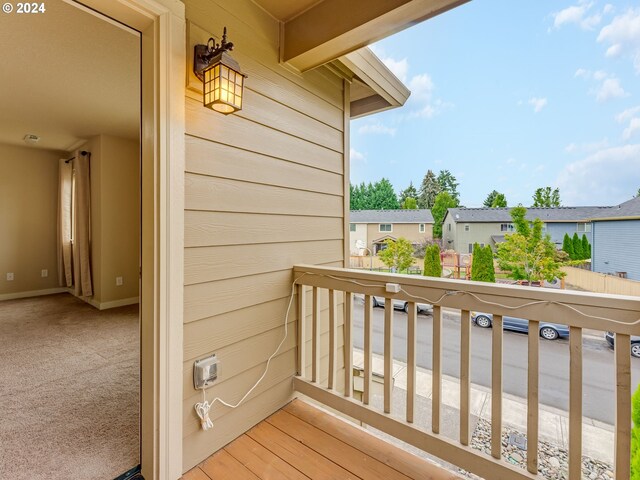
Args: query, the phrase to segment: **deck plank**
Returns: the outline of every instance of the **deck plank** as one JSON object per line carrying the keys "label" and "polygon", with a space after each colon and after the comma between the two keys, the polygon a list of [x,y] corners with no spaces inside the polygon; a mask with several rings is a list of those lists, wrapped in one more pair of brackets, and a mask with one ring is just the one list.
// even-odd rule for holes
{"label": "deck plank", "polygon": [[221,479],[256,480],[332,480],[358,479],[401,480],[460,480],[459,476],[372,435],[301,400],[295,400],[282,409],[266,419],[188,472],[183,475],[182,480],[217,480]]}
{"label": "deck plank", "polygon": [[184,474],[181,478],[181,480],[211,480],[209,476],[204,473],[199,467],[196,467]]}
{"label": "deck plank", "polygon": [[320,429],[339,440],[358,449],[364,453],[415,480],[459,480],[458,476],[431,463],[376,437],[314,407],[303,401],[295,400],[283,408],[283,410]]}
{"label": "deck plank", "polygon": [[333,479],[337,480],[358,478],[349,472],[288,435],[265,421],[252,428],[247,434],[248,436],[268,449],[288,463],[312,479]]}
{"label": "deck plank", "polygon": [[235,480],[258,480],[260,479],[223,449],[217,452],[202,463],[199,468],[212,479],[221,479],[232,478]]}
{"label": "deck plank", "polygon": [[403,474],[355,448],[333,437],[312,425],[285,411],[281,410],[266,419],[266,421],[315,451],[319,454],[331,460],[361,478],[376,480],[410,480]]}
{"label": "deck plank", "polygon": [[269,450],[246,435],[243,435],[225,447],[225,450],[252,472],[262,479],[267,480],[277,480],[281,479],[292,480],[304,480],[309,478]]}

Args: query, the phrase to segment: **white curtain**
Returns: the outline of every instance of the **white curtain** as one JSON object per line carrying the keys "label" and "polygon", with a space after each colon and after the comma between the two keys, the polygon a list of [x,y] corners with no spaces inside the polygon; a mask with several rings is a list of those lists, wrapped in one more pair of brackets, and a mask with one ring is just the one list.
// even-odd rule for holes
{"label": "white curtain", "polygon": [[72,163],[68,163],[64,160],[60,160],[59,167],[58,224],[58,261],[59,281],[61,286],[74,287],[75,294],[79,296],[93,296],[92,286],[91,267],[90,232],[91,228],[90,213],[90,154],[83,155],[77,150]]}
{"label": "white curtain", "polygon": [[58,205],[58,240],[57,244],[58,260],[58,278],[60,286],[73,287],[72,259],[72,247],[71,243],[72,227],[72,167],[70,163],[66,163],[65,159],[59,159],[59,166]]}

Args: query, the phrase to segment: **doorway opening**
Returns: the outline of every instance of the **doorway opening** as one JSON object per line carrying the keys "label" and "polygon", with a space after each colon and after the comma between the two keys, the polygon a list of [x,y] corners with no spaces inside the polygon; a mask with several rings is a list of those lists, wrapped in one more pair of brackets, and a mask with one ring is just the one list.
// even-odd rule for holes
{"label": "doorway opening", "polygon": [[[0,478],[114,478],[140,464],[140,196],[140,33],[70,2],[46,2],[46,12],[28,15],[5,14],[0,19],[3,67],[0,74],[3,109],[0,118],[0,227],[4,234],[0,243],[0,396],[2,452]],[[85,160],[88,173],[86,184],[79,186],[80,162]],[[70,195],[64,196],[64,168],[70,169]],[[69,215],[68,231],[64,226],[65,207]],[[87,232],[86,245],[82,247],[82,230]],[[78,218],[83,209],[88,217]]]}

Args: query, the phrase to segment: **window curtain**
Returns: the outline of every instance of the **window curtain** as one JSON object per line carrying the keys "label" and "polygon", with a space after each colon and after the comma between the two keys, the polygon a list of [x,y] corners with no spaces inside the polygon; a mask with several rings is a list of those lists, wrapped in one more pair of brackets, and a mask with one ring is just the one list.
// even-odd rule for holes
{"label": "window curtain", "polygon": [[76,296],[93,296],[90,260],[90,231],[91,227],[90,218],[90,154],[82,155],[76,150],[73,162],[74,171],[73,208],[73,244],[72,248],[73,258],[73,277]]}
{"label": "window curtain", "polygon": [[59,166],[58,203],[58,240],[57,244],[58,260],[58,278],[60,286],[73,287],[72,256],[72,247],[71,243],[72,227],[72,167],[70,163],[66,163],[65,159],[59,159]]}
{"label": "window curtain", "polygon": [[93,296],[92,285],[90,240],[90,154],[82,155],[77,150],[72,164],[60,159],[59,166],[58,223],[58,262],[59,282],[61,286],[72,287],[77,296]]}

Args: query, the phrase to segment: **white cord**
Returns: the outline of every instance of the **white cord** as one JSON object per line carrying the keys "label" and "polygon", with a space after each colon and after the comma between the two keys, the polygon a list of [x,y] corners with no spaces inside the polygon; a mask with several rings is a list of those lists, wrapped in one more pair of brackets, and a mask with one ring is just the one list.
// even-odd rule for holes
{"label": "white cord", "polygon": [[269,367],[272,360],[278,353],[286,340],[288,335],[288,320],[292,304],[295,291],[295,287],[298,281],[308,273],[304,273],[295,279],[292,284],[287,307],[284,319],[284,335],[276,349],[267,360],[263,373],[255,383],[237,403],[233,404],[226,402],[219,397],[214,398],[210,403],[206,399],[205,389],[203,387],[203,402],[196,403],[194,407],[198,416],[201,420],[202,429],[206,431],[213,427],[213,424],[209,417],[209,412],[212,406],[217,402],[227,407],[234,409],[241,405],[262,381],[268,372]]}
{"label": "white cord", "polygon": [[197,414],[201,421],[201,426],[204,431],[208,430],[213,427],[213,423],[209,417],[209,411],[212,405],[213,404],[206,401],[206,396],[204,387],[202,388],[203,396],[203,402],[199,402],[195,404],[195,409]]}

